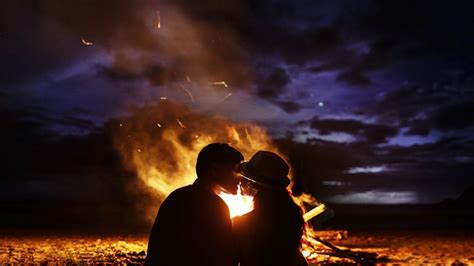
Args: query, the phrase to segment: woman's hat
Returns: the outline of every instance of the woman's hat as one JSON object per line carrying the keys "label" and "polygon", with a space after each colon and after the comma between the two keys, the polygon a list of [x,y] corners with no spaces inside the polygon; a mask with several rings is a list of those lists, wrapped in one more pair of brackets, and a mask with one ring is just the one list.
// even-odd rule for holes
{"label": "woman's hat", "polygon": [[263,187],[278,189],[279,188],[286,188],[290,184],[290,180],[288,177],[289,167],[287,163],[278,155],[272,152],[268,151],[259,151],[247,162],[245,162],[240,165],[240,172],[244,178],[251,182]]}

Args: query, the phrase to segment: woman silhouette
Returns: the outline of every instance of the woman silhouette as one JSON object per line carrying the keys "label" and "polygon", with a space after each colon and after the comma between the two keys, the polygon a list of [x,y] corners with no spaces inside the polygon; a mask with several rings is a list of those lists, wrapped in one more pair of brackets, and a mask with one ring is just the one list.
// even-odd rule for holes
{"label": "woman silhouette", "polygon": [[261,266],[270,265],[307,265],[307,264],[299,249],[304,223],[301,210],[294,202],[286,188],[290,182],[288,176],[289,166],[282,158],[273,152],[265,151],[258,151],[249,162],[242,163],[239,170],[242,175],[245,185],[257,190],[254,200],[254,210],[248,214],[234,218],[233,223],[233,229],[237,245],[237,257],[241,266],[257,265]]}

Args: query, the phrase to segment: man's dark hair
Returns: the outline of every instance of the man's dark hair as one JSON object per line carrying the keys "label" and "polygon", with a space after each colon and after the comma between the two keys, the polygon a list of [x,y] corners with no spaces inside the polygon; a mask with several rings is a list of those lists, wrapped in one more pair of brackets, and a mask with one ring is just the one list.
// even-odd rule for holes
{"label": "man's dark hair", "polygon": [[244,160],[243,156],[239,151],[225,143],[212,143],[203,148],[199,153],[197,160],[196,167],[196,171],[198,178],[206,178],[206,176],[213,163],[220,164],[226,164],[231,163],[236,164]]}

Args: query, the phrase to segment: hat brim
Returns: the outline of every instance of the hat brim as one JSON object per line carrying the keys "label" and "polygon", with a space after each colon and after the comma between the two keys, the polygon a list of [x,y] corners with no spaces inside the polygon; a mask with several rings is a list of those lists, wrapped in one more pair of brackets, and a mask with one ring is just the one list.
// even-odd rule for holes
{"label": "hat brim", "polygon": [[278,178],[264,176],[258,173],[258,170],[247,162],[244,162],[239,165],[240,172],[245,179],[259,186],[267,188],[275,189],[279,189],[286,188],[290,184],[290,180],[287,176]]}

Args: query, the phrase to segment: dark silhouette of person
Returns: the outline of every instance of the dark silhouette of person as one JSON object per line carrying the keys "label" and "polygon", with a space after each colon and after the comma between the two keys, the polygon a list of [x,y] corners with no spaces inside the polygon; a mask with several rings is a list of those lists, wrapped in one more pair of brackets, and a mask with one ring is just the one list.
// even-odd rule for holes
{"label": "dark silhouette of person", "polygon": [[233,221],[233,228],[238,248],[236,252],[241,266],[300,265],[308,265],[300,251],[301,240],[304,224],[301,208],[294,202],[286,188],[290,183],[288,176],[289,166],[282,158],[273,152],[265,151],[258,151],[249,161],[240,165],[243,182],[257,190],[254,200],[254,210],[242,216],[235,217]]}
{"label": "dark silhouette of person", "polygon": [[198,155],[196,166],[197,178],[193,184],[176,190],[167,197],[160,207],[150,234],[145,265],[175,266],[180,265],[201,265],[218,266],[235,265],[235,249],[232,232],[232,224],[228,208],[225,202],[216,194],[219,189],[223,189],[230,193],[236,193],[238,182],[238,175],[235,171],[237,165],[244,159],[241,153],[229,145],[222,143],[213,143],[203,148]]}

